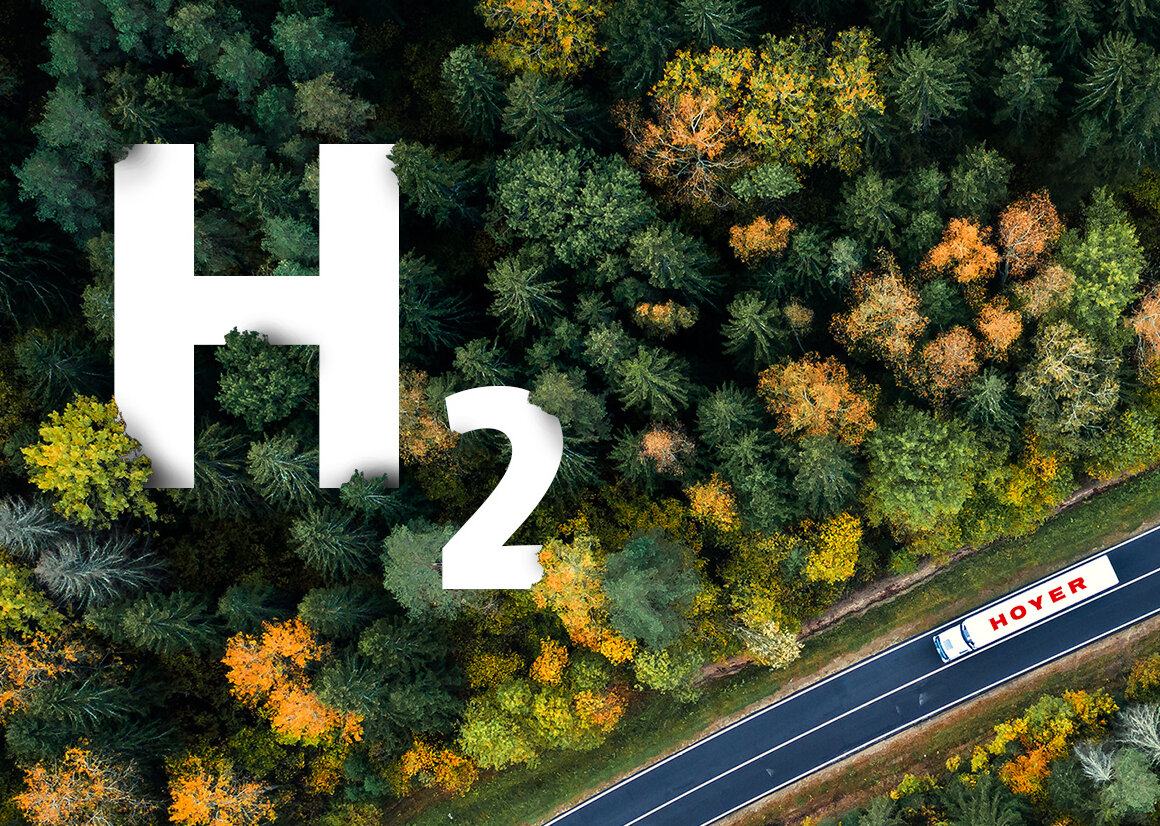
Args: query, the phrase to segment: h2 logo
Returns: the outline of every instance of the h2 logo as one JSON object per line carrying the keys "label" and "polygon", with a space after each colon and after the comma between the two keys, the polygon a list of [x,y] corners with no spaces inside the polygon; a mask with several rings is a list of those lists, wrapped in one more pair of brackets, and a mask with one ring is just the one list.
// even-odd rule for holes
{"label": "h2 logo", "polygon": [[[337,488],[359,469],[369,476],[386,475],[394,487],[399,482],[399,195],[387,144],[320,145],[319,202],[320,273],[318,277],[194,277],[194,145],[138,145],[114,168],[114,333],[114,395],[132,435],[141,442],[154,467],[151,487],[188,488],[194,484],[194,345],[224,343],[224,332],[234,328],[263,332],[273,344],[319,345],[319,485]],[[488,499],[444,547],[442,572],[444,588],[528,588],[541,577],[537,546],[504,546],[547,491],[563,457],[562,433],[558,420],[530,403],[527,389],[482,386],[446,398],[450,427],[460,434],[478,429],[499,430],[509,437],[513,448],[507,471]]]}

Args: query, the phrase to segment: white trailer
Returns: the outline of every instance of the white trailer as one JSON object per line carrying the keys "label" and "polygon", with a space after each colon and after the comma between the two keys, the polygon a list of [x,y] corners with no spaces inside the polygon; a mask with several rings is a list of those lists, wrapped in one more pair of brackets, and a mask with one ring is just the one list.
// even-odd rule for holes
{"label": "white trailer", "polygon": [[1103,555],[1027,588],[968,616],[959,623],[934,637],[934,644],[942,660],[946,662],[999,640],[1035,623],[1113,587],[1119,580],[1107,556]]}

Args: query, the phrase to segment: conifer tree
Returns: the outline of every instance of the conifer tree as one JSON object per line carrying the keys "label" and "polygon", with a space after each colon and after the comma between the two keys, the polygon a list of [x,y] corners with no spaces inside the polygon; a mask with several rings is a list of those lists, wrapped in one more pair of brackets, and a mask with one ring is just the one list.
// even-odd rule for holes
{"label": "conifer tree", "polygon": [[582,145],[591,141],[596,129],[597,107],[584,91],[563,80],[551,80],[536,72],[525,72],[511,82],[506,91],[506,104],[502,111],[502,130],[520,147],[555,145],[565,146]]}
{"label": "conifer tree", "polygon": [[299,604],[298,613],[309,626],[323,636],[341,639],[353,638],[365,627],[387,612],[388,604],[385,596],[381,589],[374,591],[350,585],[311,589]]}
{"label": "conifer tree", "polygon": [[222,640],[213,621],[204,595],[178,590],[167,594],[151,592],[127,603],[110,605],[90,611],[86,618],[115,641],[127,643],[142,650],[164,656],[187,650],[197,654],[210,650]]}
{"label": "conifer tree", "polygon": [[477,47],[462,45],[452,50],[442,65],[442,78],[444,94],[454,107],[461,123],[469,132],[486,141],[491,140],[499,123],[503,97],[503,85],[495,69]]}
{"label": "conifer tree", "polygon": [[62,602],[83,608],[103,605],[121,596],[156,582],[161,571],[159,561],[151,551],[141,548],[132,537],[116,534],[105,536],[93,533],[85,533],[60,543],[52,549],[42,553],[35,569],[35,577],[54,597]]}
{"label": "conifer tree", "polygon": [[49,504],[35,499],[29,500],[14,496],[9,496],[0,501],[0,547],[12,555],[28,560],[35,560],[43,553],[49,551],[72,535],[74,529],[52,510]]}
{"label": "conifer tree", "polygon": [[310,509],[304,516],[293,521],[289,530],[295,552],[311,567],[330,578],[347,578],[366,573],[374,563],[375,549],[375,538],[369,530],[357,523],[353,515],[344,511],[330,508]]}
{"label": "conifer tree", "polygon": [[266,502],[277,508],[288,509],[300,508],[310,505],[318,495],[318,449],[301,452],[299,439],[287,432],[251,443],[247,455],[247,471],[255,488]]}
{"label": "conifer tree", "polygon": [[966,109],[966,100],[970,90],[969,80],[959,57],[938,45],[926,46],[911,40],[894,58],[887,77],[888,88],[902,118],[908,125],[911,132],[920,134],[926,132],[930,126]]}

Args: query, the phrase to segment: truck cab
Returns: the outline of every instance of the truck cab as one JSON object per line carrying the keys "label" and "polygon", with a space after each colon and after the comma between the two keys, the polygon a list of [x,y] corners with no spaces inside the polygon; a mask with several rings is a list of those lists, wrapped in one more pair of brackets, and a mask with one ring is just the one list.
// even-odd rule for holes
{"label": "truck cab", "polygon": [[934,643],[940,658],[945,662],[949,662],[954,659],[973,650],[973,646],[970,645],[962,624],[952,627],[935,636]]}

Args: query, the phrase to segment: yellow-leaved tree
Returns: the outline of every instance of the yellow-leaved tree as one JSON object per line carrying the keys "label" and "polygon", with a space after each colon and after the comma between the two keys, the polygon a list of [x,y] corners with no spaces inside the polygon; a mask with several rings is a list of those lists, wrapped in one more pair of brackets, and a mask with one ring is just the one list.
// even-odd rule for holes
{"label": "yellow-leaved tree", "polygon": [[81,396],[66,406],[64,412],[54,411],[39,429],[40,442],[22,449],[31,482],[41,490],[53,492],[57,499],[55,507],[59,513],[88,527],[105,527],[121,515],[140,514],[155,519],[157,512],[144,487],[151,472],[150,460],[142,455],[136,455],[142,445],[125,433],[125,424],[114,401],[104,404],[94,398]]}

